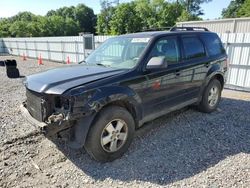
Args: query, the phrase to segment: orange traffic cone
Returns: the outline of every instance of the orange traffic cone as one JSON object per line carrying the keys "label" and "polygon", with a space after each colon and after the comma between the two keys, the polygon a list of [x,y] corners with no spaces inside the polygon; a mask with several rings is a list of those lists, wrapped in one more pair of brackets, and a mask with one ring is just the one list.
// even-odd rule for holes
{"label": "orange traffic cone", "polygon": [[25,54],[24,52],[22,57],[23,61],[26,61],[27,59],[25,55]]}
{"label": "orange traffic cone", "polygon": [[65,63],[70,64],[70,59],[68,55],[67,60],[67,62]]}
{"label": "orange traffic cone", "polygon": [[38,65],[43,65],[42,60],[41,53],[38,59]]}

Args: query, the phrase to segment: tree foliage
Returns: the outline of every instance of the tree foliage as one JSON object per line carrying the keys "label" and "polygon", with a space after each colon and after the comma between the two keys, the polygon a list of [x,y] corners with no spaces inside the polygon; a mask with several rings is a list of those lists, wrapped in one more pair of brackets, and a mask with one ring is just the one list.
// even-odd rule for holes
{"label": "tree foliage", "polygon": [[212,0],[182,0],[171,2],[164,0],[137,0],[127,3],[123,3],[119,5],[113,6],[112,2],[106,0],[102,0],[102,8],[101,12],[98,16],[96,29],[98,34],[122,34],[132,32],[140,31],[144,29],[151,28],[157,28],[170,27],[175,25],[177,21],[201,20],[198,16],[203,14],[201,9],[200,4],[209,2]]}
{"label": "tree foliage", "polygon": [[225,18],[235,18],[239,17],[240,12],[239,14],[239,12],[241,8],[245,2],[247,0],[232,0],[229,5],[226,9],[223,9],[222,13],[222,17]]}
{"label": "tree foliage", "polygon": [[22,12],[12,17],[3,19],[0,20],[0,37],[27,37],[50,36],[67,36],[78,35],[79,32],[84,32],[95,33],[96,17],[92,9],[88,7],[83,4],[80,4],[75,7],[74,6],[68,7],[64,7],[56,10],[52,10],[47,13],[46,16],[38,16],[33,14],[29,12]]}
{"label": "tree foliage", "polygon": [[[64,7],[54,10],[48,11],[45,16],[38,16],[28,12],[22,12],[10,18],[0,19],[0,37],[27,37],[50,36],[63,36],[78,35],[79,32],[86,32],[102,34],[121,34],[141,31],[145,29],[160,28],[170,27],[175,25],[177,21],[181,21],[200,20],[199,15],[203,14],[200,4],[209,2],[212,0],[178,0],[174,1],[160,0],[136,0],[119,4],[119,1],[111,0],[101,0],[101,12],[96,16],[92,9],[83,4],[80,4],[76,6]],[[242,9],[240,14],[246,14],[247,8]]]}
{"label": "tree foliage", "polygon": [[238,11],[237,14],[238,17],[250,17],[250,0],[245,0],[244,2]]}
{"label": "tree foliage", "polygon": [[204,14],[202,9],[201,8],[201,4],[206,3],[208,3],[212,1],[213,0],[180,0],[179,2],[184,5],[185,9],[188,14],[194,16],[192,17],[197,16],[199,16]]}

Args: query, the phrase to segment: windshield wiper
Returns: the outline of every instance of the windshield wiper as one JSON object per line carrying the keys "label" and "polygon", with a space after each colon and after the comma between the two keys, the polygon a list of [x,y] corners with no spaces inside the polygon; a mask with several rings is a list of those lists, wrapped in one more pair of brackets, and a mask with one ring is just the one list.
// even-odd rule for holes
{"label": "windshield wiper", "polygon": [[107,67],[109,66],[101,63],[96,63],[96,65],[106,67]]}
{"label": "windshield wiper", "polygon": [[80,64],[84,63],[86,64],[88,63],[84,60],[81,61],[77,63]]}

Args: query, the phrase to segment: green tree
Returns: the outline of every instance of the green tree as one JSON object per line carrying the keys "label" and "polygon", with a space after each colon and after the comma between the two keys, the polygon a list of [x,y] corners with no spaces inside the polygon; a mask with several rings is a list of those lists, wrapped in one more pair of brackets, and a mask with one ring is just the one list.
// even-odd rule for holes
{"label": "green tree", "polygon": [[65,28],[64,35],[67,36],[73,36],[78,34],[81,30],[79,23],[74,21],[72,18],[68,17],[65,20],[65,25],[64,23]]}
{"label": "green tree", "polygon": [[177,20],[178,22],[191,21],[202,20],[200,17],[193,15],[185,10],[184,8],[181,14],[178,18]]}
{"label": "green tree", "polygon": [[96,17],[92,9],[88,7],[83,4],[79,4],[75,9],[75,19],[79,22],[81,30],[84,32],[96,33],[95,32],[95,27]]}
{"label": "green tree", "polygon": [[1,19],[0,22],[0,37],[10,37],[11,35],[9,29],[11,25],[11,24],[8,19]]}
{"label": "green tree", "polygon": [[183,7],[181,4],[177,3],[169,3],[163,0],[137,0],[136,3],[136,11],[140,18],[141,18],[143,27],[148,28],[149,28],[170,27],[174,25],[176,21],[177,17],[179,17],[182,11]]}
{"label": "green tree", "polygon": [[110,22],[111,35],[112,34],[116,35],[117,34],[121,34],[130,33],[138,31],[141,27],[141,19],[137,16],[134,6],[135,8],[135,3],[133,2],[129,3],[124,3],[119,5],[114,12],[114,13]]}
{"label": "green tree", "polygon": [[96,31],[99,35],[106,34],[106,35],[111,33],[110,22],[114,13],[116,9],[116,8],[111,5],[108,1],[101,1],[101,11],[99,15],[97,17]]}
{"label": "green tree", "polygon": [[245,0],[245,1],[240,8],[237,13],[237,16],[240,17],[250,17],[250,0]]}
{"label": "green tree", "polygon": [[[184,6],[187,13],[197,17],[204,14],[202,9],[201,8],[201,4],[206,3],[208,3],[212,1],[213,0],[178,0],[180,1],[176,1]],[[185,11],[183,14],[185,13],[186,15]]]}
{"label": "green tree", "polygon": [[222,17],[225,18],[234,18],[238,17],[238,12],[245,1],[246,0],[232,0],[227,8],[223,9],[222,12]]}
{"label": "green tree", "polygon": [[10,26],[9,30],[11,37],[32,37],[32,35],[29,30],[30,30],[30,27],[28,27],[29,22],[23,21],[16,21]]}

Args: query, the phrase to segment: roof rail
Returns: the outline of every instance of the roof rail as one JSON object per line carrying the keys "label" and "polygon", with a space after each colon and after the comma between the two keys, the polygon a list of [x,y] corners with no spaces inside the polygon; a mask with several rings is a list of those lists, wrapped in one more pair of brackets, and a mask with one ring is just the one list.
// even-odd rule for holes
{"label": "roof rail", "polygon": [[203,27],[173,27],[169,30],[172,31],[191,31],[200,30],[209,31],[207,28]]}
{"label": "roof rail", "polygon": [[160,31],[169,30],[173,27],[161,27],[157,28],[143,28],[142,31]]}

